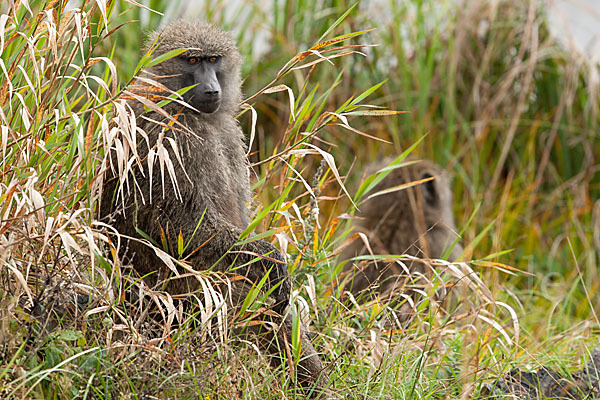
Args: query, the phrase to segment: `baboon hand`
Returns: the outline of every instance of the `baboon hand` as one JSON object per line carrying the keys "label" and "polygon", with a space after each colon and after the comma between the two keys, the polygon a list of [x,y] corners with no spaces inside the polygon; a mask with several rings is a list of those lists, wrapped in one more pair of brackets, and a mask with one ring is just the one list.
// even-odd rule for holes
{"label": "baboon hand", "polygon": [[291,285],[288,273],[287,264],[283,255],[277,248],[270,243],[263,240],[258,240],[250,243],[252,247],[252,252],[257,254],[263,258],[249,267],[257,280],[261,279],[267,272],[269,274],[267,282],[267,289],[275,287],[272,293],[276,303],[273,309],[281,315],[289,303],[291,291]]}

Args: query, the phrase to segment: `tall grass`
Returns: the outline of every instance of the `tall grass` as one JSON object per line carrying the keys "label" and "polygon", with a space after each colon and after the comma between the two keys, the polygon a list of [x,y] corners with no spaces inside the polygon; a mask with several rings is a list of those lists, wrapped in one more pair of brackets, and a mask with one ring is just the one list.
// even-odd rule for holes
{"label": "tall grass", "polygon": [[[333,398],[476,398],[482,382],[516,365],[551,363],[567,369],[585,356],[597,330],[599,232],[598,109],[584,64],[559,48],[548,33],[543,7],[534,1],[466,2],[463,7],[435,0],[391,2],[275,1],[270,8],[244,0],[231,8],[219,2],[204,2],[199,11],[206,19],[233,30],[246,60],[244,67],[246,103],[239,118],[249,137],[255,194],[253,229],[274,241],[289,255],[289,271],[294,280],[293,308],[310,328],[331,377]],[[159,0],[147,3],[152,10],[127,2],[84,2],[69,11],[64,1],[33,1],[0,6],[4,14],[0,20],[0,109],[2,157],[0,187],[0,397],[31,398],[199,397],[220,398],[293,398],[300,395],[286,371],[265,368],[263,355],[211,339],[206,326],[216,311],[202,302],[197,314],[180,316],[177,299],[158,295],[150,300],[162,304],[166,321],[158,328],[146,318],[148,300],[132,308],[123,295],[138,284],[113,257],[116,248],[94,216],[105,158],[104,149],[128,133],[132,117],[120,95],[150,58],[138,54],[142,33],[181,13],[176,5]],[[339,300],[341,261],[337,258],[349,234],[347,222],[369,185],[362,172],[363,165],[383,155],[406,155],[410,152],[433,159],[454,173],[455,208],[469,263],[439,264],[410,326],[395,330],[385,323],[390,309],[379,302],[355,303]],[[451,281],[461,281],[457,310],[441,309],[434,300],[437,289]],[[81,293],[90,293],[94,303],[82,308],[75,305]],[[218,277],[206,273],[206,285]]]}
{"label": "tall grass", "polygon": [[[337,61],[337,68],[321,72],[319,79],[327,80],[337,71],[342,70],[340,91],[357,94],[375,82],[387,81],[369,99],[369,103],[409,112],[401,116],[383,119],[360,118],[353,126],[371,135],[389,141],[391,145],[335,129],[328,130],[321,138],[334,144],[331,148],[351,191],[356,189],[362,176],[360,166],[382,155],[396,155],[424,137],[415,152],[447,166],[453,174],[457,215],[464,225],[465,259],[486,257],[492,254],[503,254],[493,259],[534,274],[534,279],[526,274],[508,284],[526,292],[542,290],[551,296],[570,293],[562,314],[573,315],[572,301],[580,305],[574,319],[591,318],[598,299],[586,300],[577,265],[585,278],[590,294],[597,287],[598,241],[598,222],[593,215],[599,197],[597,105],[591,68],[578,57],[560,48],[549,33],[543,4],[530,1],[466,2],[463,8],[452,2],[427,1],[410,2],[382,2],[362,3],[340,29],[377,27],[371,35],[378,46],[364,50],[367,56],[363,64],[347,58]],[[318,36],[332,19],[325,11],[305,24],[270,25],[273,51],[259,59],[258,76],[245,84],[247,88],[259,85],[271,58],[276,58],[280,51],[301,45],[308,30]],[[262,109],[268,117],[260,143],[268,143],[283,132],[288,111],[286,105],[265,103]],[[340,214],[348,203],[341,199],[334,208],[333,215]],[[345,5],[333,2],[321,8],[343,10]],[[490,276],[491,281],[504,284],[504,276]],[[277,4],[284,10],[293,8],[291,1]],[[570,326],[572,321],[565,317],[563,328]],[[290,29],[304,29],[300,35]]]}

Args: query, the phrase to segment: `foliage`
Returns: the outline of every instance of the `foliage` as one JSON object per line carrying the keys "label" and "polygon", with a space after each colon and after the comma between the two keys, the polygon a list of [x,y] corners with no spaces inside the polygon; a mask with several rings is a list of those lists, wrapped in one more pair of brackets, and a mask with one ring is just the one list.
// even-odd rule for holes
{"label": "foliage", "polygon": [[[294,279],[293,311],[309,325],[335,384],[331,391],[342,398],[439,398],[476,397],[482,382],[510,369],[514,363],[553,364],[565,369],[589,354],[590,343],[598,329],[600,225],[596,88],[584,63],[558,47],[547,30],[543,8],[535,1],[476,2],[464,8],[436,0],[363,2],[276,0],[270,9],[245,0],[225,8],[219,1],[204,1],[199,12],[207,19],[232,30],[246,59],[244,69],[246,100],[240,120],[247,131],[254,171],[255,217],[248,230],[276,240],[289,256],[289,270]],[[287,370],[264,369],[262,355],[238,351],[223,322],[223,301],[210,285],[222,275],[195,272],[214,302],[197,297],[197,312],[182,312],[178,300],[159,292],[132,301],[125,296],[133,288],[142,294],[140,282],[114,256],[119,243],[109,240],[110,229],[94,219],[108,147],[120,149],[120,163],[128,162],[133,119],[121,96],[138,72],[152,61],[152,54],[138,54],[143,33],[176,16],[181,5],[163,0],[152,0],[144,7],[132,1],[83,1],[77,9],[68,9],[66,0],[18,2],[0,6],[0,76],[1,171],[0,186],[0,397],[49,398],[179,397],[184,398],[292,398],[298,395]],[[384,154],[405,155],[411,152],[433,159],[455,174],[455,206],[468,263],[439,263],[409,327],[390,329],[390,306],[376,302],[340,301],[342,263],[337,257],[349,237],[348,221],[373,178],[363,178],[362,166]],[[454,308],[441,308],[434,299],[440,287],[459,280],[459,300]],[[159,323],[148,318],[153,302],[164,315]],[[89,294],[91,302],[82,311],[80,294]],[[210,324],[219,326],[220,337],[212,337]],[[260,298],[249,309],[261,310]]]}

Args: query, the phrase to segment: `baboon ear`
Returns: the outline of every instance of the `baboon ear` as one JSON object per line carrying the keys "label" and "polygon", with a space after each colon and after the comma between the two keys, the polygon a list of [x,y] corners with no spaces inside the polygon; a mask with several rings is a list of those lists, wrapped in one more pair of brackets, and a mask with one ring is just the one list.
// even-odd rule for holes
{"label": "baboon ear", "polygon": [[[435,185],[435,178],[425,182],[420,185],[421,187],[422,193],[424,200],[427,204],[435,204],[437,200],[438,196]],[[434,176],[428,173],[425,173],[421,176],[421,180],[433,178]]]}

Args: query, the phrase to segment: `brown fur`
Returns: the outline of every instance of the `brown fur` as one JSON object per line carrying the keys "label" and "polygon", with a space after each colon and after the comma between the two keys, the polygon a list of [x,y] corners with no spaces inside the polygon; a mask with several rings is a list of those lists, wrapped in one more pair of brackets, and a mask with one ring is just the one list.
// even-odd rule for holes
{"label": "brown fur", "polygon": [[[157,42],[154,58],[176,48],[189,48],[183,55],[163,62],[144,71],[144,77],[155,79],[172,91],[182,89],[186,71],[194,68],[186,64],[189,57],[221,56],[220,69],[217,76],[222,95],[221,104],[215,112],[206,113],[183,107],[174,101],[163,108],[185,126],[184,131],[175,124],[169,130],[163,128],[170,121],[158,112],[146,111],[141,103],[135,101],[129,102],[137,117],[137,125],[149,136],[147,141],[139,134],[137,138],[137,152],[142,164],[134,167],[135,186],[130,176],[128,189],[123,190],[124,196],[119,196],[119,180],[116,172],[109,171],[104,183],[104,194],[100,209],[100,217],[112,225],[121,234],[141,239],[134,225],[159,244],[166,240],[169,255],[177,258],[177,243],[179,234],[189,244],[182,257],[196,270],[208,269],[215,265],[217,270],[227,271],[233,268],[235,273],[246,276],[251,282],[257,282],[270,271],[265,289],[277,286],[273,292],[276,302],[275,310],[282,312],[289,301],[290,285],[284,257],[272,244],[263,240],[255,240],[243,246],[236,245],[243,230],[247,228],[249,221],[247,205],[250,201],[249,172],[245,154],[244,135],[235,117],[242,99],[240,69],[242,59],[236,45],[228,34],[209,25],[193,21],[177,21],[168,25],[159,33],[151,34],[150,43]],[[198,289],[199,285],[195,278],[164,280],[172,273],[152,249],[136,240],[129,240],[118,255],[132,265],[150,287],[174,294],[186,293]],[[160,164],[155,160],[152,179],[150,183],[147,157],[151,148],[161,139],[174,166],[180,197],[165,170],[164,185]],[[313,383],[323,368],[316,352],[303,332],[303,358],[298,369],[299,377]],[[232,283],[234,312],[248,292],[249,284],[238,281]],[[279,346],[284,347],[284,339],[291,343],[291,318],[289,314],[282,322],[284,328],[278,330]],[[264,348],[273,353],[275,334],[267,332],[261,339]],[[157,89],[148,84],[148,94],[138,88],[137,93],[146,97]],[[166,139],[173,139],[177,144],[178,155]],[[253,264],[253,258],[265,256]],[[113,167],[117,160],[112,156]]]}
{"label": "brown fur", "polygon": [[[407,254],[423,258],[441,258],[457,237],[452,210],[453,195],[450,189],[448,175],[439,167],[426,159],[410,165],[392,170],[369,194],[419,180],[435,176],[435,179],[416,186],[371,198],[360,206],[354,230],[367,235],[373,254],[387,254],[396,255]],[[357,295],[366,290],[378,293],[391,293],[399,284],[399,276],[406,275],[399,264],[384,262],[364,262],[348,262],[345,266],[345,271],[354,272],[348,287],[353,294]],[[356,256],[370,254],[361,238],[357,238],[343,251],[341,259],[346,260]],[[394,159],[386,159],[369,167],[368,174],[372,174],[390,164]],[[458,243],[449,255],[449,260],[456,260],[462,251],[462,247]],[[410,271],[426,272],[421,264],[407,262]],[[416,161],[413,157],[406,161]]]}

